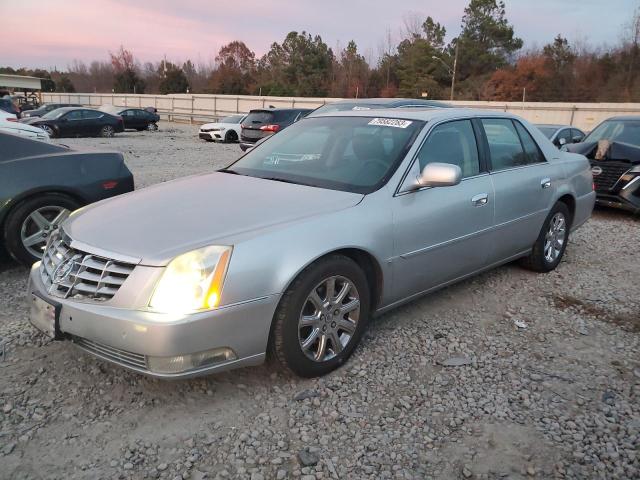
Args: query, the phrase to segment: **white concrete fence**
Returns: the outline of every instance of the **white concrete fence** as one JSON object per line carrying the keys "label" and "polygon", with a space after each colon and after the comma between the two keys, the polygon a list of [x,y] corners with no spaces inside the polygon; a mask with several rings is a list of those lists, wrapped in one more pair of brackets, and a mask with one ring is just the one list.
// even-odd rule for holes
{"label": "white concrete fence", "polygon": [[[277,97],[221,95],[181,94],[165,95],[107,94],[89,93],[43,93],[43,102],[78,103],[83,105],[96,107],[106,104],[117,106],[142,107],[155,107],[163,118],[173,121],[199,122],[210,121],[232,113],[243,113],[256,108],[267,108],[271,106],[279,108],[313,108],[341,99],[333,98]],[[568,124],[589,131],[604,119],[617,115],[640,115],[640,103],[588,103],[512,102],[458,101],[448,102],[461,107],[508,112],[519,115],[534,123]]]}

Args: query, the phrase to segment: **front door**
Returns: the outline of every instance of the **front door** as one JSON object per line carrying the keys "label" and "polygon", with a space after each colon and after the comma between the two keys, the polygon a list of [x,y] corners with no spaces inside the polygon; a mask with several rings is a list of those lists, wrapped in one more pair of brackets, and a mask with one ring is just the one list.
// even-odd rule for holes
{"label": "front door", "polygon": [[[436,125],[421,147],[401,193],[395,196],[392,203],[394,226],[395,253],[393,262],[394,282],[394,301],[415,295],[479,270],[486,266],[490,244],[488,238],[494,219],[494,192],[491,177],[481,166],[475,133],[470,120],[457,120]],[[433,162],[451,163],[460,166],[463,176],[461,183],[454,186],[409,190],[407,186],[426,165]]]}

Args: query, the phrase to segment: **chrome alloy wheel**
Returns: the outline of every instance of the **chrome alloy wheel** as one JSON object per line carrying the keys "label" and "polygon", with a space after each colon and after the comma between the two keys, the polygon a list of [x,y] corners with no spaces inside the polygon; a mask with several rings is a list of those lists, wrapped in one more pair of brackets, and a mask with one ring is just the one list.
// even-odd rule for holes
{"label": "chrome alloy wheel", "polygon": [[54,131],[50,126],[46,125],[43,125],[38,128],[40,128],[51,137],[53,137],[55,132]]}
{"label": "chrome alloy wheel", "polygon": [[48,238],[69,215],[71,212],[64,207],[52,205],[39,208],[28,215],[22,223],[20,234],[22,243],[25,249],[34,257],[41,258],[43,254]]}
{"label": "chrome alloy wheel", "polygon": [[549,263],[555,262],[559,256],[566,240],[566,220],[564,214],[558,211],[552,218],[549,224],[549,229],[545,236],[544,253],[545,260]]}
{"label": "chrome alloy wheel", "polygon": [[303,305],[298,324],[298,335],[301,349],[307,357],[316,362],[323,362],[331,359],[342,352],[354,336],[359,318],[360,312],[360,298],[355,283],[342,276],[332,276],[319,283],[309,294]]}

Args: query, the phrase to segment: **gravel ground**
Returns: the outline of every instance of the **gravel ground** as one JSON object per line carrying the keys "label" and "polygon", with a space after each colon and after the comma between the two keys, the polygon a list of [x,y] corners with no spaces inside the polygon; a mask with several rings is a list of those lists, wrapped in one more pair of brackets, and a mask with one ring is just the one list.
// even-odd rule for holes
{"label": "gravel ground", "polygon": [[[534,274],[511,264],[431,295],[385,315],[373,322],[349,364],[324,378],[304,380],[284,374],[273,364],[188,381],[166,382],[141,377],[85,355],[67,343],[49,343],[29,326],[23,298],[27,272],[6,260],[0,261],[0,336],[8,345],[4,360],[0,360],[0,478],[162,479],[244,478],[248,479],[471,478],[640,478],[640,258],[637,254],[640,220],[620,212],[599,210],[571,239],[564,261],[552,274]],[[196,127],[164,124],[158,133],[128,133],[113,139],[76,139],[63,141],[72,146],[116,148],[124,152],[139,187],[224,166],[239,154],[239,146],[207,144],[195,139]]]}

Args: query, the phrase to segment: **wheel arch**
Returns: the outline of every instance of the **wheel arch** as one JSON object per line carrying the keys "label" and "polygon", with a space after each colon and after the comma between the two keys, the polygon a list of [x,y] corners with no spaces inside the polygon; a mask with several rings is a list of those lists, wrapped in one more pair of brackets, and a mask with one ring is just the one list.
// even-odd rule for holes
{"label": "wheel arch", "polygon": [[86,205],[88,202],[77,192],[70,189],[62,188],[58,187],[54,188],[48,188],[44,187],[39,189],[29,191],[17,196],[10,201],[0,218],[0,241],[4,242],[4,228],[6,221],[9,216],[18,206],[24,202],[42,195],[55,194],[65,196],[70,198],[77,202],[82,206]]}
{"label": "wheel arch", "polygon": [[576,206],[576,199],[572,194],[566,193],[559,197],[557,201],[565,204],[569,210],[571,217],[571,224],[575,216]]}

